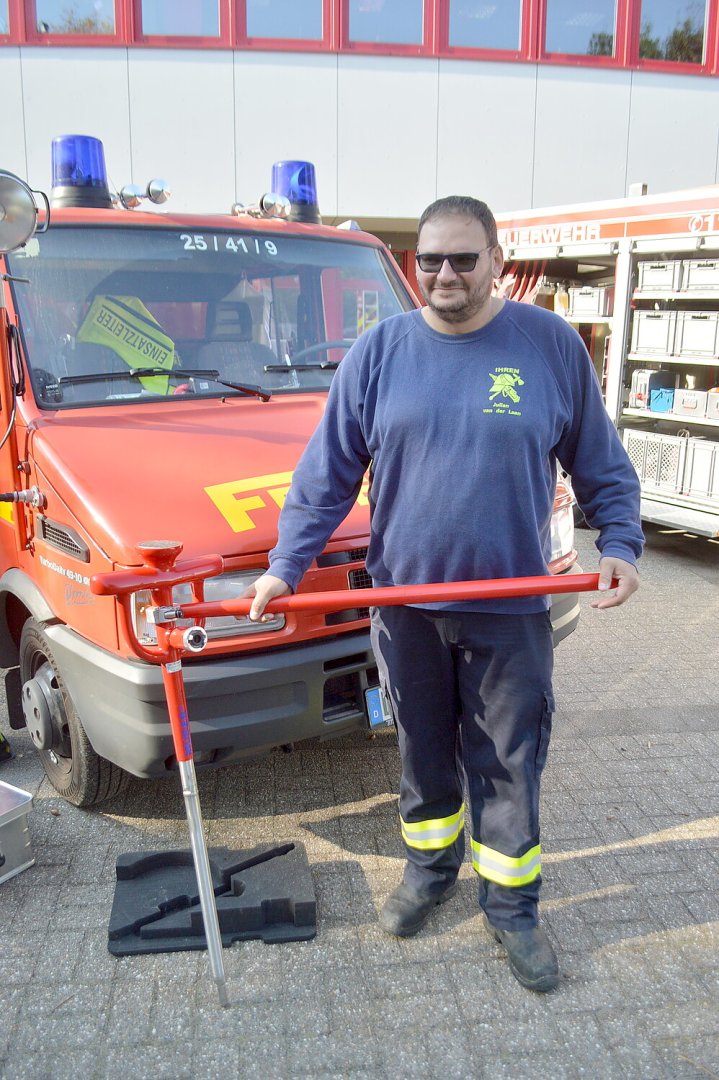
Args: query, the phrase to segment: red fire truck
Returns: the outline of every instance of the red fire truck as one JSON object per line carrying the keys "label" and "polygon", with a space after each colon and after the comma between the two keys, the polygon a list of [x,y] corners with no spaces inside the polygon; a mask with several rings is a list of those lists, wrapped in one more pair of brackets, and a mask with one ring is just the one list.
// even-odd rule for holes
{"label": "red fire truck", "polygon": [[508,296],[554,308],[575,325],[585,341],[604,389],[607,409],[617,425],[642,484],[642,517],[648,521],[709,537],[719,536],[719,187],[713,187],[654,196],[644,194],[611,202],[570,205],[498,216],[499,237],[507,261],[500,289]]}
{"label": "red fire truck", "polygon": [[[277,521],[298,457],[321,416],[334,369],[359,333],[379,320],[418,304],[382,242],[351,227],[324,227],[319,220],[311,165],[280,162],[273,186],[284,190],[227,216],[173,216],[165,212],[131,210],[143,193],[124,188],[118,205],[107,189],[101,143],[85,137],[57,141],[52,207],[42,211],[39,195],[11,173],[0,173],[0,246],[3,250],[0,323],[0,663],[5,667],[10,726],[27,727],[55,790],[77,805],[95,804],[119,791],[128,772],[143,777],[164,776],[176,768],[160,668],[140,657],[123,630],[115,598],[95,596],[88,586],[94,573],[139,565],[137,543],[152,539],[181,540],[185,557],[218,553],[225,571],[205,584],[206,600],[236,598],[267,566]],[[301,591],[357,589],[356,607],[338,614],[287,613],[260,624],[230,617],[207,620],[208,647],[183,665],[197,766],[217,766],[307,738],[326,738],[369,725],[366,693],[378,683],[361,590],[370,584],[364,565],[369,529],[368,493],[363,489],[354,508],[303,580]],[[571,497],[560,483],[555,504],[552,572],[569,573],[575,562]],[[563,595],[552,606],[556,640],[573,630],[579,613],[576,595]],[[142,592],[133,598],[134,633],[151,645],[156,636]],[[166,192],[161,182],[148,185],[148,197],[160,201]]]}

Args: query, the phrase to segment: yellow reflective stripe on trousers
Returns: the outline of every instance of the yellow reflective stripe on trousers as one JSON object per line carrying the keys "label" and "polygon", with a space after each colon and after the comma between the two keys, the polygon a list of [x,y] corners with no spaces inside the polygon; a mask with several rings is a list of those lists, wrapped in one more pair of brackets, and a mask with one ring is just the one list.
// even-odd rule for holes
{"label": "yellow reflective stripe on trousers", "polygon": [[485,878],[498,884],[513,887],[524,885],[536,879],[541,871],[541,845],[537,845],[518,858],[510,857],[479,843],[472,839],[471,843],[472,853],[472,865],[476,872]]}
{"label": "yellow reflective stripe on trousers", "polygon": [[456,814],[443,818],[409,823],[400,817],[402,835],[405,842],[409,847],[422,850],[436,850],[451,846],[459,837],[464,827],[464,806]]}

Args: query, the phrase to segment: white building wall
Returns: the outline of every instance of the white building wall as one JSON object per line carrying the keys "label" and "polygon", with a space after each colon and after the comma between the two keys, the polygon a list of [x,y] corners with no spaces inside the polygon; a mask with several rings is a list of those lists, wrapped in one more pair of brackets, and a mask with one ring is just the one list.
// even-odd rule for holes
{"label": "white building wall", "polygon": [[[248,51],[234,53],[235,91],[234,139],[236,158],[235,189],[240,202],[249,204],[270,187],[272,163],[281,160],[308,160],[314,163],[317,175],[320,203],[326,215],[335,215],[338,199],[337,187],[338,73],[337,56],[330,54],[287,53],[261,53]],[[221,208],[228,208],[227,193]]]}
{"label": "white building wall", "polygon": [[438,72],[436,59],[343,55],[338,58],[338,213],[345,216],[388,217],[414,216],[427,204],[426,193],[436,191]]}
{"label": "white building wall", "polygon": [[23,106],[26,178],[32,186],[49,191],[51,179],[51,142],[54,137],[68,133],[95,135],[103,140],[107,167],[112,183],[119,187],[128,182],[131,168],[131,130],[129,106],[127,49],[45,48],[21,48],[20,53],[21,91]]}
{"label": "white building wall", "polygon": [[544,66],[538,70],[536,106],[534,167],[532,189],[532,206],[546,206],[569,202],[599,200],[626,195],[628,133],[631,104],[632,72],[584,69],[580,72],[573,68]]}
{"label": "white building wall", "polygon": [[[627,159],[630,180],[648,180],[651,191],[672,190],[704,183],[718,183],[717,154],[719,146],[719,78],[679,76],[673,79],[669,75],[641,73],[633,74]],[[654,175],[661,180],[661,187],[654,185]],[[694,178],[687,183],[687,176]]]}
{"label": "white building wall", "polygon": [[306,158],[316,163],[324,220],[354,215],[375,228],[409,226],[429,201],[455,191],[484,197],[497,212],[559,203],[621,197],[631,181],[646,181],[652,193],[719,182],[719,86],[714,78],[556,66],[331,54],[131,49],[6,47],[0,49],[3,108],[1,167],[20,174],[34,187],[50,189],[50,142],[54,135],[76,132],[102,138],[111,180],[116,187],[161,176],[171,184],[173,211],[227,211],[234,200],[251,203],[270,186],[271,163],[282,158]]}
{"label": "white building wall", "polygon": [[0,167],[27,179],[27,161],[25,151],[25,128],[22,85],[20,49],[11,47],[0,48],[0,85],[3,89],[2,104],[2,119],[0,129],[2,133],[2,148],[0,152]]}
{"label": "white building wall", "polygon": [[[179,210],[229,210],[233,201],[236,144],[235,125],[234,76],[231,51],[195,50],[189,51],[169,49],[148,52],[140,49],[128,52],[125,95],[130,121],[131,182],[144,186],[151,177],[166,178],[173,193],[171,208]],[[119,183],[119,187],[130,181],[124,177]]]}
{"label": "white building wall", "polygon": [[496,210],[531,206],[535,150],[535,125],[537,73],[535,65],[441,60],[439,64],[439,92],[437,130],[439,164],[436,197],[443,197],[455,193],[475,194]]}

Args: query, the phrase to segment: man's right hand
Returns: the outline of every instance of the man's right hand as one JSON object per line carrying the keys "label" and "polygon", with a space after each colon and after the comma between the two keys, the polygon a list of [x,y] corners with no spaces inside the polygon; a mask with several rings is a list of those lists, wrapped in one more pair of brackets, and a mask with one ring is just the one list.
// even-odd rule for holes
{"label": "man's right hand", "polygon": [[249,586],[244,595],[246,597],[254,597],[249,614],[250,621],[260,621],[266,606],[272,599],[290,594],[292,591],[289,585],[281,579],[268,573],[266,573]]}

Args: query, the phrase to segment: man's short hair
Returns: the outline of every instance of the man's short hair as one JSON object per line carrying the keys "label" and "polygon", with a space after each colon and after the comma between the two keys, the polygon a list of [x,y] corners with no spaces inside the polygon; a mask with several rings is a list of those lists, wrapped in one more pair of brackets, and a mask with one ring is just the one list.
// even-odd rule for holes
{"label": "man's short hair", "polygon": [[497,227],[494,215],[486,203],[469,196],[458,196],[454,195],[439,199],[428,206],[423,212],[419,220],[417,231],[418,237],[423,227],[428,221],[453,215],[469,217],[479,221],[483,226],[487,236],[488,244],[492,246],[498,245]]}

